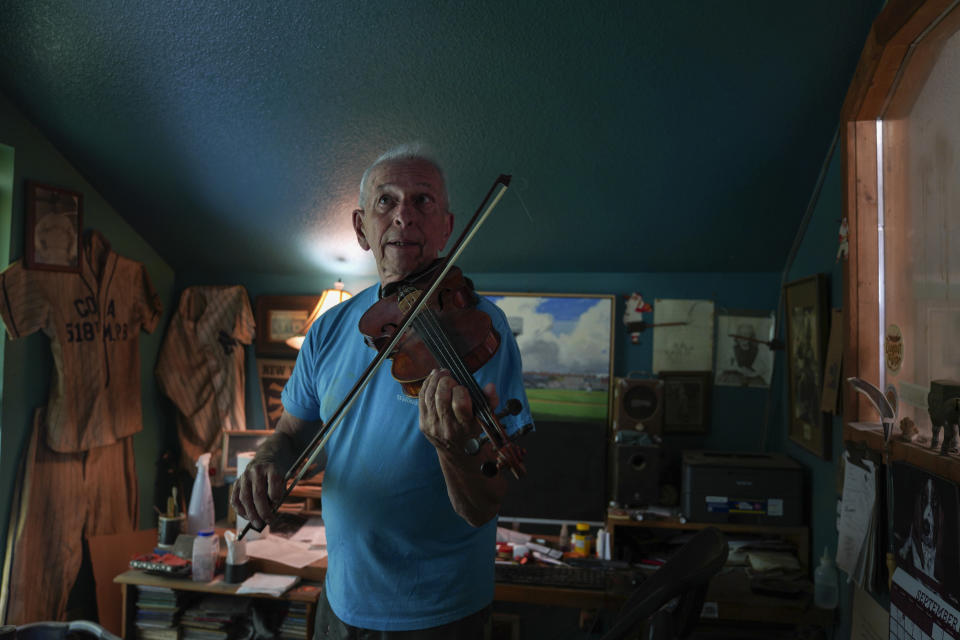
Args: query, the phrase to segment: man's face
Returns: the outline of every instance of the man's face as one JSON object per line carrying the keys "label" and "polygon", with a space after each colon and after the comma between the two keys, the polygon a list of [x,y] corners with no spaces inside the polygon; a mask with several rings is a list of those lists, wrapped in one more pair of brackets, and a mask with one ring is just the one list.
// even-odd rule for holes
{"label": "man's face", "polygon": [[452,231],[454,217],[447,211],[447,195],[441,174],[430,164],[419,159],[384,163],[374,168],[369,175],[364,196],[364,208],[353,211],[353,223],[360,246],[365,250],[372,250],[382,285],[402,280],[406,276],[430,264],[444,247]]}

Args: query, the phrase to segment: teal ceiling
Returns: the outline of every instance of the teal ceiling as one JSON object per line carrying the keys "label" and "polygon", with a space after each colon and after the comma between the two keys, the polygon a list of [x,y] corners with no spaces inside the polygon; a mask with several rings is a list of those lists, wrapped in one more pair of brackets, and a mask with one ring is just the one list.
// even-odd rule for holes
{"label": "teal ceiling", "polygon": [[175,269],[198,272],[374,275],[372,260],[357,247],[348,222],[361,172],[386,147],[410,140],[428,141],[446,167],[458,232],[498,173],[513,173],[515,185],[464,255],[462,265],[466,272],[532,272],[779,271],[785,259],[836,130],[841,105],[869,27],[879,8],[879,0],[595,2],[565,0],[466,2],[407,0],[305,2],[237,0],[228,2],[0,0],[0,88]]}

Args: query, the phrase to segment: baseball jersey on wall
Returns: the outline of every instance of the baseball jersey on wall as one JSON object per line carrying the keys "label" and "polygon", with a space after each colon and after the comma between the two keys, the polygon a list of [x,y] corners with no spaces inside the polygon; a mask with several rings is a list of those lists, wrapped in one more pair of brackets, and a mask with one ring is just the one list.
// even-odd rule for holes
{"label": "baseball jersey on wall", "polygon": [[[255,324],[246,290],[241,286],[196,286],[185,289],[163,341],[155,371],[160,388],[172,401],[178,410],[178,431],[182,451],[181,464],[191,471],[198,456],[206,452],[212,452],[212,460],[219,462],[223,429],[246,430],[244,399],[244,345],[252,344]],[[222,471],[217,463],[213,463],[215,484],[222,482]]]}
{"label": "baseball jersey on wall", "polygon": [[20,260],[13,263],[0,273],[0,314],[11,338],[18,338],[42,330],[50,339],[55,371],[48,402],[45,429],[47,445],[57,452],[77,452],[111,444],[142,429],[139,341],[139,331],[153,332],[162,312],[162,304],[143,265],[114,253],[103,235],[88,229],[82,238],[81,273],[28,270]]}

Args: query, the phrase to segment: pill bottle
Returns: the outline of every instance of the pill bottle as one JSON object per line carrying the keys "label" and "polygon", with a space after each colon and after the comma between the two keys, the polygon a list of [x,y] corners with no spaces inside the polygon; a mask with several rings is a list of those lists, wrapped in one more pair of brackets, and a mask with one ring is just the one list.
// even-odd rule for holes
{"label": "pill bottle", "polygon": [[590,533],[590,528],[588,524],[581,522],[576,525],[576,531],[572,537],[572,550],[574,554],[582,556],[590,556],[593,544],[593,537]]}
{"label": "pill bottle", "polygon": [[214,578],[219,552],[219,538],[212,529],[199,531],[194,540],[192,551],[192,577],[193,581],[208,582]]}

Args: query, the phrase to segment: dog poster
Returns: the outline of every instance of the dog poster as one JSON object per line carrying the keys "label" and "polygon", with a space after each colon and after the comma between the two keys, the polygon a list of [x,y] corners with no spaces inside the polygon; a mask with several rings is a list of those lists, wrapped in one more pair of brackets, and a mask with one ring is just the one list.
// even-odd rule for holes
{"label": "dog poster", "polygon": [[894,462],[892,472],[893,482],[894,550],[897,566],[891,591],[891,638],[907,637],[904,630],[919,629],[923,637],[960,638],[960,557],[958,539],[960,532],[960,492],[954,483],[903,462]]}
{"label": "dog poster", "polygon": [[936,591],[949,595],[956,605],[960,605],[960,559],[958,555],[958,532],[960,528],[960,502],[957,485],[906,463],[895,462],[893,469],[894,501],[894,537],[897,565]]}

